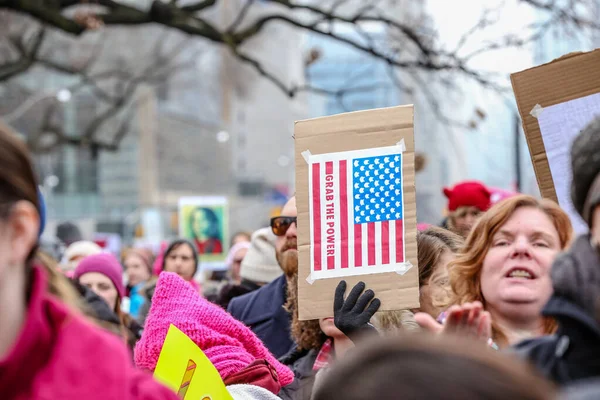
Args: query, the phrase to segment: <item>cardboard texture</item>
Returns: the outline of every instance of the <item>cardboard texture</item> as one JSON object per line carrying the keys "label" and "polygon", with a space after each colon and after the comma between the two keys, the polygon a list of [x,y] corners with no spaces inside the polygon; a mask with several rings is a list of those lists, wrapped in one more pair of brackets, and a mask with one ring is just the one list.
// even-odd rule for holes
{"label": "cardboard texture", "polygon": [[403,153],[403,172],[405,248],[406,259],[414,265],[406,274],[401,275],[394,272],[350,277],[344,278],[348,283],[348,292],[358,281],[364,281],[382,302],[381,310],[396,310],[419,307],[419,295],[417,255],[416,201],[415,191],[413,105],[355,112],[295,122],[296,196],[298,215],[299,282],[299,319],[306,320],[333,317],[333,302],[335,289],[342,278],[321,279],[309,284],[306,279],[310,274],[310,250],[309,187],[308,165],[301,153],[308,150],[312,155],[391,146],[395,145],[403,139],[406,149]]}
{"label": "cardboard texture", "polygon": [[512,85],[523,126],[540,191],[543,197],[558,201],[538,121],[531,113],[536,105],[546,107],[600,92],[600,49],[585,53],[572,53],[546,64],[520,72],[511,75]]}

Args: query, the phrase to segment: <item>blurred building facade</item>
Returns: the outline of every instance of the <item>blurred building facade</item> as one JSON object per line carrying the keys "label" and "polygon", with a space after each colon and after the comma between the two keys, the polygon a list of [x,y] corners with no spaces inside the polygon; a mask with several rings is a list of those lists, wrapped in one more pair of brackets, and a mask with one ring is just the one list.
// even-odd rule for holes
{"label": "blurred building facade", "polygon": [[[271,215],[293,191],[293,122],[308,115],[306,100],[302,95],[292,99],[252,69],[233,58],[225,48],[202,42],[203,49],[199,53],[196,45],[190,47],[190,53],[199,54],[193,70],[170,76],[167,81],[152,86],[148,85],[139,88],[131,116],[131,126],[117,152],[99,151],[86,147],[61,146],[50,153],[36,155],[35,160],[47,199],[49,223],[45,234],[53,236],[56,223],[69,220],[78,223],[87,237],[96,232],[115,232],[127,237],[137,235],[145,240],[154,241],[177,236],[177,203],[181,196],[226,196],[229,200],[230,232],[255,229],[267,225]],[[300,50],[302,37],[298,30],[273,24],[243,48],[285,82],[301,83],[304,78],[303,54]],[[80,132],[85,126],[85,109],[79,101],[61,103],[66,132]],[[226,24],[232,22],[243,2],[230,0],[219,4],[212,17]],[[29,121],[20,120],[11,125],[25,135],[34,130]],[[250,19],[265,11],[268,4],[259,3]],[[18,104],[2,104],[0,114],[6,114]],[[71,82],[59,80],[48,91],[66,86]],[[36,79],[35,75],[24,79],[34,90]]]}

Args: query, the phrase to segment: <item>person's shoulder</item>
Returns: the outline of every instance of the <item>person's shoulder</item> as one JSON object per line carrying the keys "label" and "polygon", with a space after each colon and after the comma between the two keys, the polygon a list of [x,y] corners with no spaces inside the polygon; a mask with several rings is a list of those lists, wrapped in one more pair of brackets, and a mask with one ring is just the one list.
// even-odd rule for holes
{"label": "person's shoulder", "polygon": [[282,277],[280,277],[262,287],[256,290],[233,299],[230,304],[235,304],[236,306],[252,304],[255,301],[265,298],[270,299],[273,293],[279,290],[280,286],[283,287]]}
{"label": "person's shoulder", "polygon": [[76,366],[87,368],[94,364],[94,369],[112,368],[115,372],[126,367],[130,359],[128,349],[118,336],[92,324],[81,316],[74,314],[65,314],[64,318],[59,322],[59,332],[56,336],[54,358],[61,363],[69,367]]}
{"label": "person's shoulder", "polygon": [[554,357],[564,341],[563,337],[559,337],[556,335],[546,335],[535,338],[526,340],[519,343],[510,348],[508,352],[528,361],[532,362],[537,365],[547,363],[550,358]]}
{"label": "person's shoulder", "polygon": [[266,287],[264,287],[255,291],[239,296],[232,298],[229,303],[227,311],[235,317],[239,319],[244,314],[246,310],[251,309],[257,298],[261,297],[261,291]]}

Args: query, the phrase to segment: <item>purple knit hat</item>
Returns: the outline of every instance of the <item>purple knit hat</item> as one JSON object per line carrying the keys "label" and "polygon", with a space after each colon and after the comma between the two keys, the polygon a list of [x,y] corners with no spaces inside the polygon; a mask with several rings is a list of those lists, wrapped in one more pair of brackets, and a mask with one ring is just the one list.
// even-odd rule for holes
{"label": "purple knit hat", "polygon": [[121,299],[125,294],[125,289],[123,283],[123,269],[116,257],[108,253],[99,254],[88,256],[81,260],[74,272],[74,279],[78,280],[84,273],[95,272],[100,273],[108,277],[114,285]]}
{"label": "purple knit hat", "polygon": [[184,280],[175,273],[163,272],[159,277],[143,333],[135,348],[134,356],[136,367],[154,371],[156,364],[170,325],[175,325],[200,347],[224,379],[242,370],[258,359],[263,359],[273,366],[277,373],[282,387],[293,383],[294,375],[291,370],[279,362],[269,352],[260,340],[252,331],[221,308],[207,301]]}

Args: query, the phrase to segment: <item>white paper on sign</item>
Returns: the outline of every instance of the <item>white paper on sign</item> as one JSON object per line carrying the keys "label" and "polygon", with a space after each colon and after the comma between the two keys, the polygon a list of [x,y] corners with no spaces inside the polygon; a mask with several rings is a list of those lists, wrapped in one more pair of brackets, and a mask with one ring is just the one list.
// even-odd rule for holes
{"label": "white paper on sign", "polygon": [[558,200],[560,205],[569,215],[575,231],[579,234],[587,232],[587,226],[572,205],[570,194],[570,189],[572,177],[570,151],[573,140],[596,116],[600,116],[600,93],[545,107],[539,115],[538,120]]}

